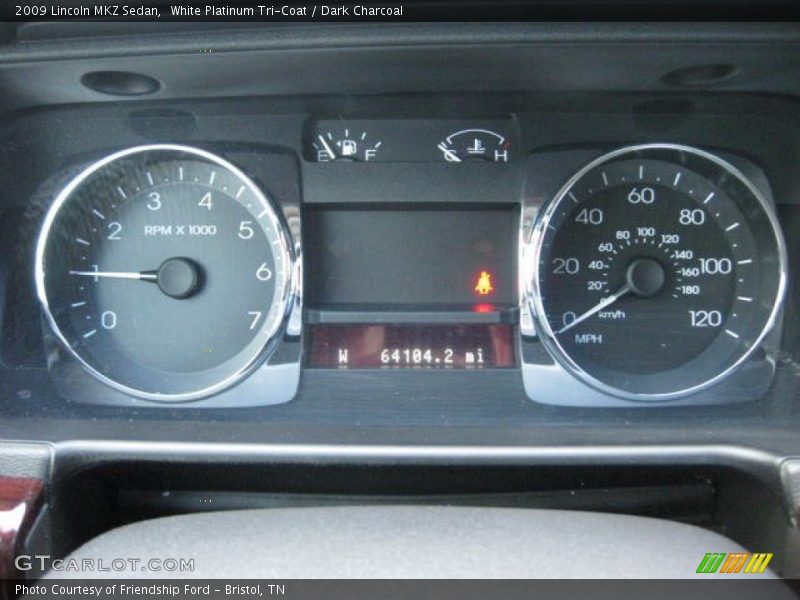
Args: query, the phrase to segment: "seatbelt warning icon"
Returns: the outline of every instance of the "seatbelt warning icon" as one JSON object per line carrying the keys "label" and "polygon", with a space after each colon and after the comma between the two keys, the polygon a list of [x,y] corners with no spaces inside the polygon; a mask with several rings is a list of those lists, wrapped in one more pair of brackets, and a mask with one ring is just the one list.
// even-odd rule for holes
{"label": "seatbelt warning icon", "polygon": [[473,291],[482,296],[488,295],[495,290],[492,284],[492,278],[491,273],[485,271],[481,271]]}

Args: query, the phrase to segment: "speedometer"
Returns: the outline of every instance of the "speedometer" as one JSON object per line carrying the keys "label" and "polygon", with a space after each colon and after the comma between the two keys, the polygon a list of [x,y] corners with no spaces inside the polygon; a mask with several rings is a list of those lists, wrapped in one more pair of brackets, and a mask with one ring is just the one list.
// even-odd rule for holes
{"label": "speedometer", "polygon": [[530,240],[531,262],[529,301],[543,342],[559,362],[582,381],[604,392],[631,399],[660,400],[691,394],[717,382],[733,371],[755,350],[776,321],[785,289],[786,255],[773,208],[761,192],[738,168],[707,152],[684,146],[660,144],[626,147],[597,158],[572,177],[538,219]]}
{"label": "speedometer", "polygon": [[182,401],[205,397],[231,386],[256,368],[275,349],[293,293],[292,254],[282,220],[272,203],[252,181],[231,163],[200,149],[171,145],[154,145],[128,149],[105,158],[85,169],[60,192],[46,217],[37,248],[36,263],[37,291],[50,326],[62,347],[96,378],[126,394],[153,400]]}

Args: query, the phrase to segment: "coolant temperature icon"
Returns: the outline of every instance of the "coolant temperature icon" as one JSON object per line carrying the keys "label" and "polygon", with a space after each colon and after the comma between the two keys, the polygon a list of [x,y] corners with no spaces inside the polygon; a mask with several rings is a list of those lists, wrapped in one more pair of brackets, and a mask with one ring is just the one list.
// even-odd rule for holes
{"label": "coolant temperature icon", "polygon": [[499,133],[485,129],[465,129],[451,134],[442,140],[437,147],[441,152],[445,161],[459,163],[466,161],[486,161],[500,163],[505,163],[509,161],[511,148],[511,142],[504,136]]}

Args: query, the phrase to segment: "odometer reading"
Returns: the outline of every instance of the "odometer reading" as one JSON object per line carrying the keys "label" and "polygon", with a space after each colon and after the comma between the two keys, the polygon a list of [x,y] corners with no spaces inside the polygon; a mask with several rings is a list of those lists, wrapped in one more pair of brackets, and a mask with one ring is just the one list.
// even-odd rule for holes
{"label": "odometer reading", "polygon": [[246,176],[226,161],[200,150],[177,146],[150,146],[122,151],[87,168],[61,192],[47,216],[37,250],[37,288],[54,333],[70,353],[97,378],[125,393],[155,400],[186,400],[206,396],[237,382],[266,355],[284,319],[290,290],[291,257],[284,233],[272,204]]}
{"label": "odometer reading", "polygon": [[614,394],[640,398],[664,398],[690,393],[715,381],[738,364],[752,351],[773,321],[783,289],[783,249],[770,207],[759,191],[732,166],[699,150],[674,146],[645,146],[617,151],[593,162],[571,180],[538,222],[534,242],[533,308],[546,344],[565,366],[589,383]]}
{"label": "odometer reading", "polygon": [[389,325],[374,324],[370,325],[315,325],[310,328],[309,366],[327,368],[499,368],[515,366],[515,358],[512,326],[503,324],[491,325],[472,324],[466,325]]}

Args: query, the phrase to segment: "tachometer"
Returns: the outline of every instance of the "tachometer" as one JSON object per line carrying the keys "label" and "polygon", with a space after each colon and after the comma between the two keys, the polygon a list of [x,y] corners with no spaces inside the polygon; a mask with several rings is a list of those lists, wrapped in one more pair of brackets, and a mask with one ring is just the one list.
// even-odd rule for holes
{"label": "tachometer", "polygon": [[98,379],[127,394],[155,400],[171,401],[197,399],[218,392],[244,377],[271,353],[283,325],[292,293],[292,255],[284,227],[272,203],[247,176],[230,163],[207,152],[183,146],[157,145],[128,149],[98,161],[78,175],[58,195],[45,220],[36,253],[36,286],[49,323],[64,348]]}
{"label": "tachometer", "polygon": [[531,240],[530,304],[544,344],[566,369],[601,391],[634,399],[667,399],[696,392],[720,380],[743,362],[757,347],[776,320],[785,289],[785,248],[772,207],[759,189],[731,164],[705,151],[678,145],[644,145],[619,149],[593,161],[570,179],[537,221]]}

